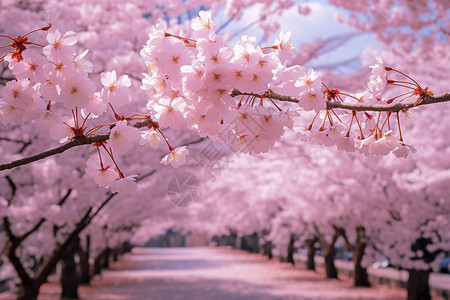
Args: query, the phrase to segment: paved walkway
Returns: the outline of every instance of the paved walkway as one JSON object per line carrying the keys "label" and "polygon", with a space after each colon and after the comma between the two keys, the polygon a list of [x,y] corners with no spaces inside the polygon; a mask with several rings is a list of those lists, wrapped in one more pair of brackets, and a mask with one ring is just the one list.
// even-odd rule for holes
{"label": "paved walkway", "polygon": [[[110,270],[104,270],[101,276],[95,277],[90,286],[81,286],[80,291],[80,297],[84,300],[216,300],[279,300],[308,299],[380,299],[406,299],[406,293],[403,289],[384,286],[378,286],[371,288],[355,288],[351,286],[351,280],[345,277],[340,280],[325,280],[323,272],[316,273],[304,270],[302,266],[293,267],[289,264],[270,261],[258,254],[249,254],[241,251],[228,248],[205,248],[136,248],[130,253],[121,258],[119,262],[113,263]],[[59,299],[60,287],[56,284],[45,284],[41,290],[40,300],[54,300]],[[3,294],[0,299],[12,299]]]}

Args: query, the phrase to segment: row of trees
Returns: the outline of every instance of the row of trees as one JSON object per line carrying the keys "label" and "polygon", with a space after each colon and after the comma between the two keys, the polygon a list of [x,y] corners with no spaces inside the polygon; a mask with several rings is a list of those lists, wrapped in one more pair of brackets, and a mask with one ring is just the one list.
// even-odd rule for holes
{"label": "row of trees", "polygon": [[[352,251],[355,268],[355,286],[367,286],[369,282],[365,268],[374,262],[387,257],[393,265],[409,272],[408,299],[426,299],[430,297],[428,279],[431,272],[450,249],[448,197],[450,176],[449,167],[440,160],[441,165],[423,164],[427,157],[435,159],[442,155],[429,148],[434,154],[429,153],[422,157],[415,156],[399,163],[391,159],[367,159],[363,162],[355,157],[343,153],[310,146],[304,147],[285,143],[262,159],[256,160],[245,157],[236,158],[232,165],[214,183],[208,184],[204,192],[207,196],[193,210],[207,223],[193,229],[208,228],[211,235],[220,233],[226,235],[232,232],[241,236],[257,233],[260,247],[265,249],[264,244],[273,245],[275,253],[285,256],[292,249],[294,238],[300,237],[304,248],[312,255],[315,242],[319,243],[325,258],[327,277],[337,279],[337,271],[333,264],[335,243],[338,239],[348,250]],[[311,255],[308,260],[311,266],[313,262]],[[284,163],[288,157],[290,164]],[[438,149],[444,145],[436,145]]]}

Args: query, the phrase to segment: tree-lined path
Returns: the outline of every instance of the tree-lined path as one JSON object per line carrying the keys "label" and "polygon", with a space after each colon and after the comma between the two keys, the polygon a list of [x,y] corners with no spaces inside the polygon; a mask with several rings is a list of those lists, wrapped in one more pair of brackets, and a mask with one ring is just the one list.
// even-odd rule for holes
{"label": "tree-lined path", "polygon": [[[352,281],[345,278],[339,280],[325,280],[323,274],[307,271],[301,266],[293,267],[289,264],[270,261],[258,254],[251,254],[228,248],[205,248],[136,248],[111,266],[110,270],[104,270],[101,275],[94,278],[91,286],[84,286],[80,288],[80,299],[87,300],[140,300],[155,299],[186,300],[190,299],[203,300],[209,299],[220,300],[245,300],[249,299],[274,300],[312,299],[405,299],[406,290],[384,286],[376,286],[372,288],[358,288],[352,287]],[[60,299],[60,290],[57,284],[46,284],[42,287],[39,300]],[[3,300],[16,298],[3,294],[0,299]]]}

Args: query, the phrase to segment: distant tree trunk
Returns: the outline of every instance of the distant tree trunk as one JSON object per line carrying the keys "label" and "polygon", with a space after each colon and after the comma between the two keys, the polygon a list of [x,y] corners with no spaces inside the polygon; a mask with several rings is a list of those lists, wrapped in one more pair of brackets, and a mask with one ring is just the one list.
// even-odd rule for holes
{"label": "distant tree trunk", "polygon": [[80,283],[83,284],[89,284],[91,279],[90,272],[89,258],[90,244],[90,235],[86,235],[86,247],[84,250],[80,243],[79,251],[78,256],[79,254],[80,277]]}
{"label": "distant tree trunk", "polygon": [[62,256],[61,260],[62,264],[62,270],[60,283],[62,288],[61,299],[78,299],[78,277],[76,269],[76,265],[74,257],[75,252],[76,252],[79,241],[78,239],[74,239],[71,245],[70,245]]}
{"label": "distant tree trunk", "polygon": [[17,300],[36,300],[38,296],[40,286],[36,286],[35,284],[28,285],[24,285],[23,282],[19,288],[19,291],[17,296]]}
{"label": "distant tree trunk", "polygon": [[248,249],[247,241],[246,236],[242,236],[241,238],[240,247],[241,250],[247,251]]}
{"label": "distant tree trunk", "polygon": [[292,233],[290,236],[289,243],[287,249],[287,262],[289,262],[293,265],[295,266],[294,255],[294,247],[295,237]]}
{"label": "distant tree trunk", "polygon": [[314,261],[315,253],[315,242],[316,242],[315,238],[310,238],[312,239],[306,239],[305,242],[306,247],[307,251],[307,257],[306,264],[307,270],[310,270],[315,271],[315,259]]}
{"label": "distant tree trunk", "polygon": [[113,253],[112,258],[113,262],[117,262],[118,260],[119,253],[119,249],[118,248],[114,248],[112,251],[112,255]]}
{"label": "distant tree trunk", "polygon": [[255,253],[259,253],[259,238],[257,233],[255,231],[250,237],[250,242],[251,252]]}
{"label": "distant tree trunk", "polygon": [[359,225],[356,229],[357,233],[357,239],[353,249],[354,274],[354,286],[366,287],[370,287],[370,283],[368,277],[367,269],[362,267],[361,263],[364,253],[366,247],[366,243],[365,228]]}
{"label": "distant tree trunk", "polygon": [[273,245],[271,241],[266,241],[263,245],[263,254],[267,256],[269,258],[267,259],[272,259],[273,257],[272,249]]}
{"label": "distant tree trunk", "polygon": [[233,246],[231,247],[236,248],[237,237],[237,233],[235,231],[231,230],[230,231],[230,246]]}
{"label": "distant tree trunk", "polygon": [[258,235],[256,232],[250,235],[246,235],[241,238],[241,245],[240,249],[243,250],[250,252],[259,253],[259,248]]}
{"label": "distant tree trunk", "polygon": [[410,300],[431,300],[429,281],[430,270],[420,270],[410,269],[409,271],[408,269],[409,277],[407,284],[407,293],[408,291],[407,299]]}
{"label": "distant tree trunk", "polygon": [[104,255],[103,266],[101,266],[105,269],[108,269],[109,268],[109,264],[110,258],[111,250],[108,246],[104,251]]}
{"label": "distant tree trunk", "polygon": [[133,247],[131,243],[127,242],[124,242],[122,246],[121,254],[123,254],[127,253],[131,251]]}
{"label": "distant tree trunk", "polygon": [[327,244],[323,237],[321,243],[324,256],[326,274],[326,278],[334,279],[338,279],[338,272],[334,262],[335,254],[335,245],[337,238],[345,233],[341,228],[335,227],[334,228],[334,235],[333,235],[331,243]]}
{"label": "distant tree trunk", "polygon": [[335,250],[334,249],[334,243],[329,245],[326,247],[326,251],[324,251],[324,258],[326,274],[326,278],[330,278],[337,279],[338,277],[338,273],[334,263]]}
{"label": "distant tree trunk", "polygon": [[101,274],[101,271],[103,263],[104,255],[104,251],[103,251],[98,254],[99,255],[95,258],[94,263],[93,274],[96,275]]}

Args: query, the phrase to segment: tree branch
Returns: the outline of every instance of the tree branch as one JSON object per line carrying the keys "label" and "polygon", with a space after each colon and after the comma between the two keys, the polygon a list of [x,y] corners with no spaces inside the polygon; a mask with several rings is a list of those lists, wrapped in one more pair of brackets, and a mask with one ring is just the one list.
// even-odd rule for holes
{"label": "tree branch", "polygon": [[[432,104],[450,101],[450,93],[449,93],[435,97],[431,97],[427,95],[424,96],[422,101],[417,104],[413,102],[405,103],[401,103],[382,105],[373,105],[353,104],[349,104],[341,102],[333,101],[326,101],[326,108],[329,109],[338,108],[355,111],[385,111],[396,112],[407,109],[423,105]],[[281,101],[286,102],[298,103],[300,101],[293,97],[267,92],[262,95],[257,95],[259,94],[241,92],[237,89],[233,89],[230,95],[234,97],[241,95],[253,96],[256,97],[262,97]]]}
{"label": "tree branch", "polygon": [[17,249],[21,242],[13,233],[10,226],[9,219],[5,216],[3,219],[3,225],[9,240],[6,247],[6,255],[11,263],[14,267],[23,285],[31,285],[32,281],[31,277],[25,269],[21,262],[16,253],[16,249]]}
{"label": "tree branch", "polygon": [[109,139],[109,134],[103,134],[105,135],[84,136],[76,138],[70,142],[56,148],[46,151],[40,153],[32,156],[27,157],[7,163],[1,164],[0,167],[0,171],[10,169],[37,161],[54,155],[62,153],[71,148],[82,145],[91,144],[96,142],[100,142],[105,141]]}
{"label": "tree branch", "polygon": [[11,197],[8,197],[7,202],[8,200],[8,206],[12,204],[11,203],[17,191],[17,187],[13,180],[12,179],[9,175],[6,175],[5,178],[8,182],[11,188]]}
{"label": "tree branch", "polygon": [[[26,238],[34,232],[38,230],[43,223],[48,219],[44,217],[42,218],[41,218],[39,222],[35,224],[35,226],[25,233],[19,237],[18,236],[19,242],[19,243],[26,239]],[[72,191],[72,189],[68,189],[67,193],[58,201],[58,205],[61,206],[64,204],[64,203],[69,197]]]}
{"label": "tree branch", "polygon": [[356,111],[384,111],[397,112],[415,107],[424,105],[433,104],[450,101],[450,93],[449,93],[435,97],[432,97],[425,95],[422,101],[417,104],[413,102],[405,103],[401,103],[382,105],[352,105],[334,101],[327,101],[327,109],[338,108]]}
{"label": "tree branch", "polygon": [[[39,160],[58,154],[65,152],[65,151],[74,147],[105,141],[109,139],[109,134],[105,134],[101,135],[97,135],[87,136],[78,137],[67,143],[63,145],[47,151],[31,156],[27,157],[7,163],[0,164],[0,171],[14,168],[20,166],[28,164],[33,162]],[[152,120],[148,119],[147,120],[134,124],[133,127],[140,128],[147,126],[154,123]]]}

